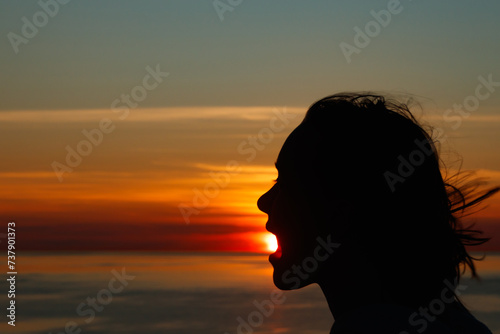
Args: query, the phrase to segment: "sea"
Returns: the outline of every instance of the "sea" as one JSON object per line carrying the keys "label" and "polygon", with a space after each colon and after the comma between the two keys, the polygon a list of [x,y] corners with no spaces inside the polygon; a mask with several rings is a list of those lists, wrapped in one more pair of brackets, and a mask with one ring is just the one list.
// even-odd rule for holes
{"label": "sea", "polygon": [[[73,334],[88,333],[102,334],[113,333],[185,334],[284,333],[318,334],[328,333],[334,321],[319,287],[312,285],[299,290],[283,292],[275,288],[272,282],[272,268],[267,259],[267,255],[257,254],[210,253],[149,253],[145,252],[129,253],[38,253],[17,254],[15,280],[11,279],[7,269],[1,274],[5,277],[0,284],[0,297],[2,313],[0,333],[69,333]],[[500,334],[500,253],[485,253],[485,259],[477,263],[481,281],[472,280],[466,275],[462,280],[461,296],[464,303],[478,319],[488,326],[494,334]]]}

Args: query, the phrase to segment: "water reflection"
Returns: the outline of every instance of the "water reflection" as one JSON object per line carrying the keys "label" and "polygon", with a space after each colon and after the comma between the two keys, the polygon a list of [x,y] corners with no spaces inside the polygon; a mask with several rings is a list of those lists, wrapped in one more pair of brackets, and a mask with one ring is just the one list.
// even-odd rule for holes
{"label": "water reflection", "polygon": [[[18,307],[18,315],[15,329],[3,322],[0,326],[0,333],[65,333],[65,325],[72,321],[85,333],[174,333],[178,334],[199,332],[208,333],[237,333],[238,327],[244,322],[260,333],[327,333],[333,321],[320,290],[315,286],[283,294],[281,304],[274,304],[272,313],[268,302],[275,288],[272,283],[270,266],[265,255],[222,255],[138,253],[95,253],[83,255],[25,254],[19,257],[18,293],[16,300]],[[463,298],[479,319],[483,321],[496,333],[500,333],[500,321],[497,316],[500,311],[500,256],[493,255],[479,265],[479,272],[484,274],[482,283],[464,281],[468,286]],[[114,269],[120,272],[122,268],[130,275],[136,276],[121,292],[113,294],[112,299],[108,304],[98,304],[103,310],[95,312],[95,319],[87,323],[89,315],[79,316],[77,309],[79,305],[99,296],[100,290],[107,289]],[[257,305],[268,305],[262,312]],[[1,289],[5,292],[6,284],[2,283]]]}

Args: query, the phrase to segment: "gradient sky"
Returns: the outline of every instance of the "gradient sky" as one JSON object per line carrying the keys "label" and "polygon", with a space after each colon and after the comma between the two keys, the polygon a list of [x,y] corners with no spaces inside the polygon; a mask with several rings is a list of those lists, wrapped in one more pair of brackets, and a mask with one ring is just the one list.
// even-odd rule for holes
{"label": "gradient sky", "polygon": [[[448,110],[474,96],[481,77],[500,82],[499,1],[401,1],[398,12],[348,63],[339,45],[343,42],[355,46],[355,27],[363,28],[374,18],[370,11],[387,10],[388,1],[274,1],[248,0],[224,13],[222,22],[211,1],[72,1],[61,6],[16,53],[8,36],[23,35],[23,26],[42,10],[37,1],[1,1],[0,8],[0,131],[3,157],[0,161],[0,221],[16,220],[20,234],[18,243],[27,249],[155,249],[264,251],[265,215],[256,210],[256,200],[271,184],[276,175],[273,164],[284,140],[302,118],[309,104],[326,95],[342,91],[374,91],[414,97],[423,107],[416,114],[425,121],[443,129],[448,139],[442,146],[444,161],[455,170],[463,157],[462,169],[472,169],[500,185],[500,86],[479,90],[489,95],[466,118]],[[102,119],[109,119],[113,128],[60,183],[53,169],[54,161],[65,163],[67,145],[74,149],[85,138],[81,131],[97,129]],[[179,211],[178,204],[192,204],[197,192],[211,182],[211,175],[224,171],[228,162],[236,162],[240,167],[202,210],[186,223]],[[143,78],[155,67],[169,74],[127,113],[112,109],[113,102],[143,85]],[[495,237],[488,247],[500,250],[500,197],[490,199],[490,206],[475,216],[479,226]],[[251,156],[247,138],[269,127],[272,117],[285,111],[294,116]],[[444,114],[454,117],[452,122],[444,120]]]}

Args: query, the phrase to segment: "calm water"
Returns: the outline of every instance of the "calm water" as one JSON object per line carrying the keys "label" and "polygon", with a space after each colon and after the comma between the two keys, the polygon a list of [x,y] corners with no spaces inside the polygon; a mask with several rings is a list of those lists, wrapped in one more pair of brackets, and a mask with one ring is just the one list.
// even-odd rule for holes
{"label": "calm water", "polygon": [[[328,333],[333,321],[321,292],[316,285],[278,295],[271,281],[272,270],[265,255],[205,255],[158,253],[96,253],[61,255],[31,253],[22,255],[17,259],[18,273],[16,285],[16,328],[8,326],[5,311],[0,326],[0,333],[207,333],[255,333]],[[477,318],[485,323],[496,334],[500,334],[500,254],[488,254],[487,259],[477,265],[483,282],[465,280],[461,283],[468,286],[461,296]],[[2,279],[1,292],[2,310],[7,306],[7,284]]]}

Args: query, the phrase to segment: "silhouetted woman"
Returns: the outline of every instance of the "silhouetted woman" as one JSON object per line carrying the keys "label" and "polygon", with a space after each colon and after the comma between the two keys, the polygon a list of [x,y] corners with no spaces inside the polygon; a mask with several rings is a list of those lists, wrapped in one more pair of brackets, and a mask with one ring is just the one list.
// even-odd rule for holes
{"label": "silhouetted woman", "polygon": [[302,122],[287,138],[277,158],[278,179],[273,187],[258,200],[258,207],[269,216],[266,228],[278,237],[279,249],[269,257],[274,269],[273,279],[276,286],[284,290],[297,289],[316,282],[321,287],[335,320],[331,333],[405,334],[410,333],[491,333],[486,326],[473,317],[457,297],[465,288],[458,283],[463,269],[468,265],[473,277],[477,277],[473,259],[464,246],[481,244],[489,239],[476,236],[480,232],[462,227],[457,215],[496,192],[496,188],[474,198],[470,187],[459,189],[443,180],[438,153],[431,137],[419,124],[404,104],[388,101],[384,97],[370,94],[353,94],[347,93],[326,97],[313,104]]}

